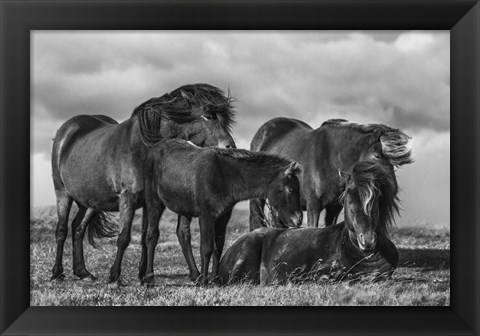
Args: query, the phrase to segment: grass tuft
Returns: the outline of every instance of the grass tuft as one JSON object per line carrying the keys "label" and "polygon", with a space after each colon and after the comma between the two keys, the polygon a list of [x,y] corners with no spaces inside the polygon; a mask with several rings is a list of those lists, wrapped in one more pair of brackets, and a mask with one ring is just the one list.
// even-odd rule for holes
{"label": "grass tuft", "polygon": [[[100,249],[94,249],[84,241],[86,267],[99,279],[93,282],[75,279],[72,270],[72,248],[70,235],[65,242],[64,265],[65,281],[50,281],[56,248],[54,235],[57,218],[55,207],[32,208],[30,223],[31,227],[31,306],[237,306],[358,306],[375,306],[379,305],[396,306],[450,306],[450,236],[448,228],[408,227],[397,228],[390,236],[399,249],[400,257],[399,267],[394,273],[392,279],[384,281],[370,279],[338,281],[299,279],[293,277],[291,282],[284,285],[256,286],[249,282],[220,287],[213,285],[203,288],[196,287],[188,278],[188,270],[175,233],[177,217],[173,212],[166,211],[160,224],[160,237],[155,256],[156,285],[150,289],[142,286],[137,278],[140,250],[141,211],[137,211],[134,219],[131,243],[125,254],[122,269],[122,286],[107,286],[108,274],[116,252],[116,237],[99,240]],[[248,231],[248,211],[235,209],[227,229],[226,249],[239,237]],[[198,220],[193,220],[192,225],[192,246],[197,264],[200,265]],[[75,216],[75,209],[70,216],[70,221]],[[118,215],[114,214],[113,220],[118,222]]]}

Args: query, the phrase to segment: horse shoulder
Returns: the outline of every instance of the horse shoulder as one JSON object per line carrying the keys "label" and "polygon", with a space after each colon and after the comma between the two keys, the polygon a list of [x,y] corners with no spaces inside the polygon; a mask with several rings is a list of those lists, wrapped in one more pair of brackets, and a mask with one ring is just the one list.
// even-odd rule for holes
{"label": "horse shoulder", "polygon": [[386,260],[391,266],[391,267],[396,268],[398,264],[399,256],[398,250],[397,249],[393,242],[385,236],[380,236],[377,243],[378,245],[378,249],[379,251]]}
{"label": "horse shoulder", "polygon": [[200,160],[201,164],[201,172],[198,173],[202,176],[202,180],[207,184],[204,186],[214,193],[220,193],[225,190],[225,188],[229,182],[231,170],[230,169],[231,164],[226,158],[216,153],[213,150],[203,151],[203,154]]}

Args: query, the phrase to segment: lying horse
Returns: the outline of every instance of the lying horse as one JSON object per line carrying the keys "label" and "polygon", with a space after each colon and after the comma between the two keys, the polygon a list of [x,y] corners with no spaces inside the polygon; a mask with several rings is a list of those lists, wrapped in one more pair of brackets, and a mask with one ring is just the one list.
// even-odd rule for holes
{"label": "lying horse", "polygon": [[[338,171],[349,171],[356,162],[363,161],[374,161],[389,168],[389,173],[394,174],[393,167],[398,167],[412,162],[410,137],[399,130],[380,124],[360,124],[352,123],[342,119],[332,119],[325,122],[318,128],[314,130],[304,122],[295,119],[283,118],[275,118],[262,125],[253,138],[251,144],[251,150],[268,152],[282,155],[299,163],[303,167],[300,179],[302,209],[307,210],[307,225],[318,227],[320,212],[326,208],[325,222],[326,226],[336,223],[343,206],[338,202],[338,198],[344,190],[344,184],[338,175]],[[250,200],[250,230],[264,226],[264,199]]]}
{"label": "lying horse", "polygon": [[222,90],[207,84],[196,84],[183,86],[158,98],[152,98],[136,108],[130,118],[119,124],[109,117],[100,115],[81,115],[71,118],[58,129],[53,145],[52,156],[53,179],[57,201],[58,222],[55,235],[57,244],[56,257],[52,279],[64,279],[62,260],[64,243],[68,230],[67,223],[73,200],[77,203],[79,210],[72,223],[73,257],[74,274],[80,278],[95,279],[85,266],[83,251],[83,238],[87,227],[89,240],[94,246],[94,238],[112,236],[116,234],[115,228],[108,220],[107,211],[120,211],[120,226],[122,230],[118,238],[116,259],[110,271],[110,283],[118,280],[121,270],[121,264],[124,252],[130,242],[131,226],[135,210],[143,206],[144,202],[143,189],[143,162],[150,147],[163,138],[183,138],[201,146],[235,147],[230,131],[233,119],[232,98],[225,96]]}
{"label": "lying horse", "polygon": [[324,278],[341,280],[353,275],[368,274],[378,277],[391,275],[398,262],[398,253],[396,248],[387,236],[387,228],[393,223],[394,215],[398,212],[397,185],[395,180],[387,169],[381,164],[369,162],[360,162],[355,165],[346,179],[346,188],[341,198],[345,211],[345,222],[320,229],[311,227],[294,229],[260,228],[250,232],[241,237],[227,250],[220,263],[219,270],[219,282],[225,284],[246,280],[261,284],[284,283],[289,280],[295,281],[308,279],[313,280]]}
{"label": "lying horse", "polygon": [[179,214],[190,217],[199,217],[201,241],[201,273],[199,283],[206,286],[210,259],[213,252],[213,261],[212,276],[218,274],[218,263],[224,244],[227,221],[223,215],[230,211],[237,202],[254,197],[269,197],[275,204],[280,221],[291,226],[302,225],[302,212],[300,207],[298,174],[300,169],[297,163],[271,154],[253,152],[237,149],[201,148],[184,141],[173,139],[165,139],[152,147],[147,156],[144,167],[145,181],[145,197],[148,225],[146,236],[146,260],[142,258],[140,268],[140,274],[145,270],[145,282],[151,285],[154,281],[153,264],[154,252],[159,236],[158,224],[161,216],[166,207]]}

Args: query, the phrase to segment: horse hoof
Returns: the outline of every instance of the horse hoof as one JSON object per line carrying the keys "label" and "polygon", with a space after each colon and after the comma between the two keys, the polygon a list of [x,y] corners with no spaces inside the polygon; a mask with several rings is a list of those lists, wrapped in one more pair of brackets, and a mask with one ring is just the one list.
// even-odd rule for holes
{"label": "horse hoof", "polygon": [[114,289],[121,288],[119,287],[124,287],[126,286],[119,278],[118,280],[111,282],[110,281],[107,283],[107,287]]}
{"label": "horse hoof", "polygon": [[108,283],[111,284],[111,283],[115,283],[119,281],[119,276],[116,275],[112,275],[112,273],[109,277]]}
{"label": "horse hoof", "polygon": [[195,285],[198,287],[206,287],[208,284],[208,277],[199,276],[195,282]]}
{"label": "horse hoof", "polygon": [[95,275],[89,274],[87,275],[86,275],[80,278],[83,281],[88,282],[92,282],[97,280],[97,277],[93,276]]}
{"label": "horse hoof", "polygon": [[144,277],[141,282],[141,285],[147,288],[151,288],[155,287],[155,282],[154,278],[148,278]]}
{"label": "horse hoof", "polygon": [[194,282],[197,282],[200,276],[200,273],[192,273],[194,274],[189,274],[189,279]]}
{"label": "horse hoof", "polygon": [[61,274],[55,275],[56,274],[52,275],[52,277],[50,279],[51,281],[56,280],[64,280],[65,278],[65,276],[62,272]]}
{"label": "horse hoof", "polygon": [[209,282],[210,283],[214,285],[219,285],[220,283],[220,278],[217,274],[216,276],[211,276]]}

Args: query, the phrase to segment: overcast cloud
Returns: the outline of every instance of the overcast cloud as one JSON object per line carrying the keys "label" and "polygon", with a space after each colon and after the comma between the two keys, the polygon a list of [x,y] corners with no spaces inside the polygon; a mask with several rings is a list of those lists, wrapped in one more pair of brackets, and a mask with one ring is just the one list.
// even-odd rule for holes
{"label": "overcast cloud", "polygon": [[69,118],[78,114],[106,114],[120,121],[127,119],[135,106],[150,98],[159,96],[184,84],[204,82],[229,90],[237,100],[238,115],[234,135],[239,147],[248,148],[251,139],[260,125],[273,117],[284,116],[299,118],[315,128],[328,118],[343,118],[358,122],[383,123],[403,130],[414,138],[415,163],[398,171],[404,210],[400,223],[425,222],[436,224],[449,224],[450,205],[450,109],[449,32],[208,32],[37,32],[32,33],[32,182],[33,205],[55,204],[49,160],[52,142],[56,129]]}

